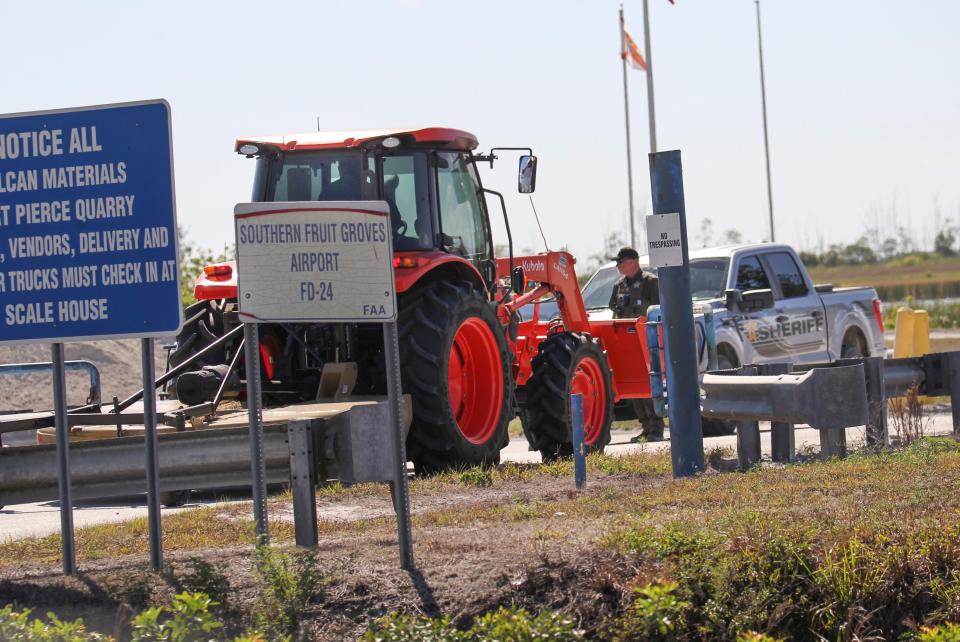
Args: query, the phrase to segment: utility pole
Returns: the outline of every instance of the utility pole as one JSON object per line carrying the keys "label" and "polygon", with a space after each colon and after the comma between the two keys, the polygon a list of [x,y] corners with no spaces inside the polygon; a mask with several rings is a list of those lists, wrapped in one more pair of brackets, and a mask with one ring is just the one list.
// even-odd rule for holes
{"label": "utility pole", "polygon": [[628,93],[625,32],[623,12],[623,5],[621,4],[619,13],[619,17],[621,40],[621,53],[623,76],[623,84],[625,111],[627,162],[628,180],[629,208],[630,246],[636,248],[634,213],[633,180],[630,127]]}
{"label": "utility pole", "polygon": [[760,15],[760,5],[759,0],[755,0],[757,21],[761,87],[764,141],[765,149],[766,173],[767,181],[768,203],[770,235],[770,241],[775,242],[771,175],[768,132],[765,86]]}
{"label": "utility pole", "polygon": [[648,102],[649,137],[650,147],[650,153],[655,153],[657,149],[654,100],[653,73],[652,52],[648,4],[648,0],[643,0],[644,31],[645,45],[647,94]]}

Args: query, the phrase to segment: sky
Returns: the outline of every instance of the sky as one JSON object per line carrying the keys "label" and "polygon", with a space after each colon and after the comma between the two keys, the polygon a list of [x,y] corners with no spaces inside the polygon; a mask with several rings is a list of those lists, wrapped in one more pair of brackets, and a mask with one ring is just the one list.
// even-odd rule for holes
{"label": "sky", "polygon": [[[427,0],[260,2],[237,1],[61,2],[0,0],[1,112],[7,113],[160,98],[171,103],[178,218],[193,243],[215,249],[233,241],[232,206],[249,199],[254,163],[232,152],[236,137],[326,129],[443,125],[475,132],[482,150],[495,146],[530,146],[539,157],[535,203],[549,248],[567,247],[581,260],[601,252],[609,234],[629,238],[623,88],[616,0],[534,2]],[[960,1],[765,0],[761,3],[776,239],[807,249],[854,240],[872,226],[888,237],[902,228],[928,248],[942,220],[960,221],[960,37]],[[681,149],[689,234],[693,248],[702,245],[704,220],[710,219],[715,242],[730,228],[749,240],[769,239],[755,4],[748,0],[649,0],[659,149]],[[650,213],[646,85],[643,71],[628,70],[637,230],[642,233],[642,215]],[[528,197],[516,193],[516,159],[509,157],[482,172],[486,186],[505,192],[516,251],[544,249]],[[643,48],[642,1],[624,0],[627,29]],[[490,203],[496,243],[507,242],[498,205]]]}

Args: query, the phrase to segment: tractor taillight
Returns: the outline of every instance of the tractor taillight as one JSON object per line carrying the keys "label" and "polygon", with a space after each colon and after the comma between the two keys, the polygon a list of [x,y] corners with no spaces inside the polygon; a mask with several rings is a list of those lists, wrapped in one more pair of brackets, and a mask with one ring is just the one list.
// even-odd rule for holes
{"label": "tractor taillight", "polygon": [[883,313],[881,307],[881,303],[880,299],[873,299],[873,305],[875,318],[882,335],[884,332],[884,326]]}
{"label": "tractor taillight", "polygon": [[402,257],[394,257],[393,264],[394,268],[414,268],[419,266],[419,260],[415,257],[404,256]]}
{"label": "tractor taillight", "polygon": [[204,274],[209,280],[220,281],[229,280],[232,276],[232,266],[228,264],[218,264],[214,265],[209,265],[204,267]]}

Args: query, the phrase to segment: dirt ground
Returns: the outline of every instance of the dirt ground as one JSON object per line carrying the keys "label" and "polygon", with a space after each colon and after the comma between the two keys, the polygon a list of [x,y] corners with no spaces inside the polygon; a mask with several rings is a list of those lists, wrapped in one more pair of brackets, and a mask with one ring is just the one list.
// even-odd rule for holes
{"label": "dirt ground", "polygon": [[[446,615],[458,623],[501,605],[529,606],[534,612],[546,608],[564,609],[575,615],[588,630],[619,609],[636,572],[628,560],[594,548],[593,540],[607,530],[604,520],[572,523],[561,512],[545,519],[482,521],[480,526],[458,523],[414,528],[416,571],[400,570],[394,522],[358,535],[320,536],[319,561],[328,582],[325,599],[305,613],[303,631],[310,640],[351,640],[362,634],[370,620],[394,612]],[[123,601],[147,585],[151,604],[167,603],[178,590],[176,576],[185,573],[191,557],[199,556],[223,567],[231,585],[231,604],[237,622],[247,622],[256,606],[256,582],[251,570],[252,556],[250,547],[167,554],[165,560],[171,567],[163,574],[150,573],[148,558],[132,557],[81,564],[78,576],[63,578],[59,566],[22,566],[0,570],[0,604],[14,603],[41,613],[52,610],[60,617],[83,617],[89,628],[123,637],[132,608]],[[502,504],[557,501],[577,496],[571,480],[539,477],[534,480],[505,483],[493,488],[465,488],[462,494],[442,490],[418,495],[412,500],[414,513],[438,512],[455,507],[483,509]],[[389,500],[385,494],[318,498],[318,514],[346,518],[378,516],[389,512]],[[608,477],[592,482],[584,494],[600,497],[609,490],[664,483],[660,478]],[[271,517],[286,518],[276,510]]]}

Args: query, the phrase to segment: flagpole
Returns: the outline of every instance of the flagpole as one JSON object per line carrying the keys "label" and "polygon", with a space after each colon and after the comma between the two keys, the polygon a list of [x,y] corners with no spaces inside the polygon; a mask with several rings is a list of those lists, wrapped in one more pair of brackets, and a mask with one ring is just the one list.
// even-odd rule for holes
{"label": "flagpole", "polygon": [[657,150],[654,99],[653,72],[649,19],[648,0],[643,0],[644,33],[645,41],[646,71],[649,129],[650,152],[654,154]]}
{"label": "flagpole", "polygon": [[630,240],[631,247],[636,248],[636,243],[634,217],[633,179],[631,147],[630,128],[627,75],[626,49],[623,11],[623,7],[621,3],[619,14],[621,41],[621,55],[623,71],[623,82],[625,113],[627,162],[628,178],[629,210]]}
{"label": "flagpole", "polygon": [[763,127],[765,151],[769,219],[770,231],[770,241],[775,242],[771,174],[769,148],[765,86],[760,15],[760,11],[759,0],[755,0],[757,20],[758,38],[762,103]]}

